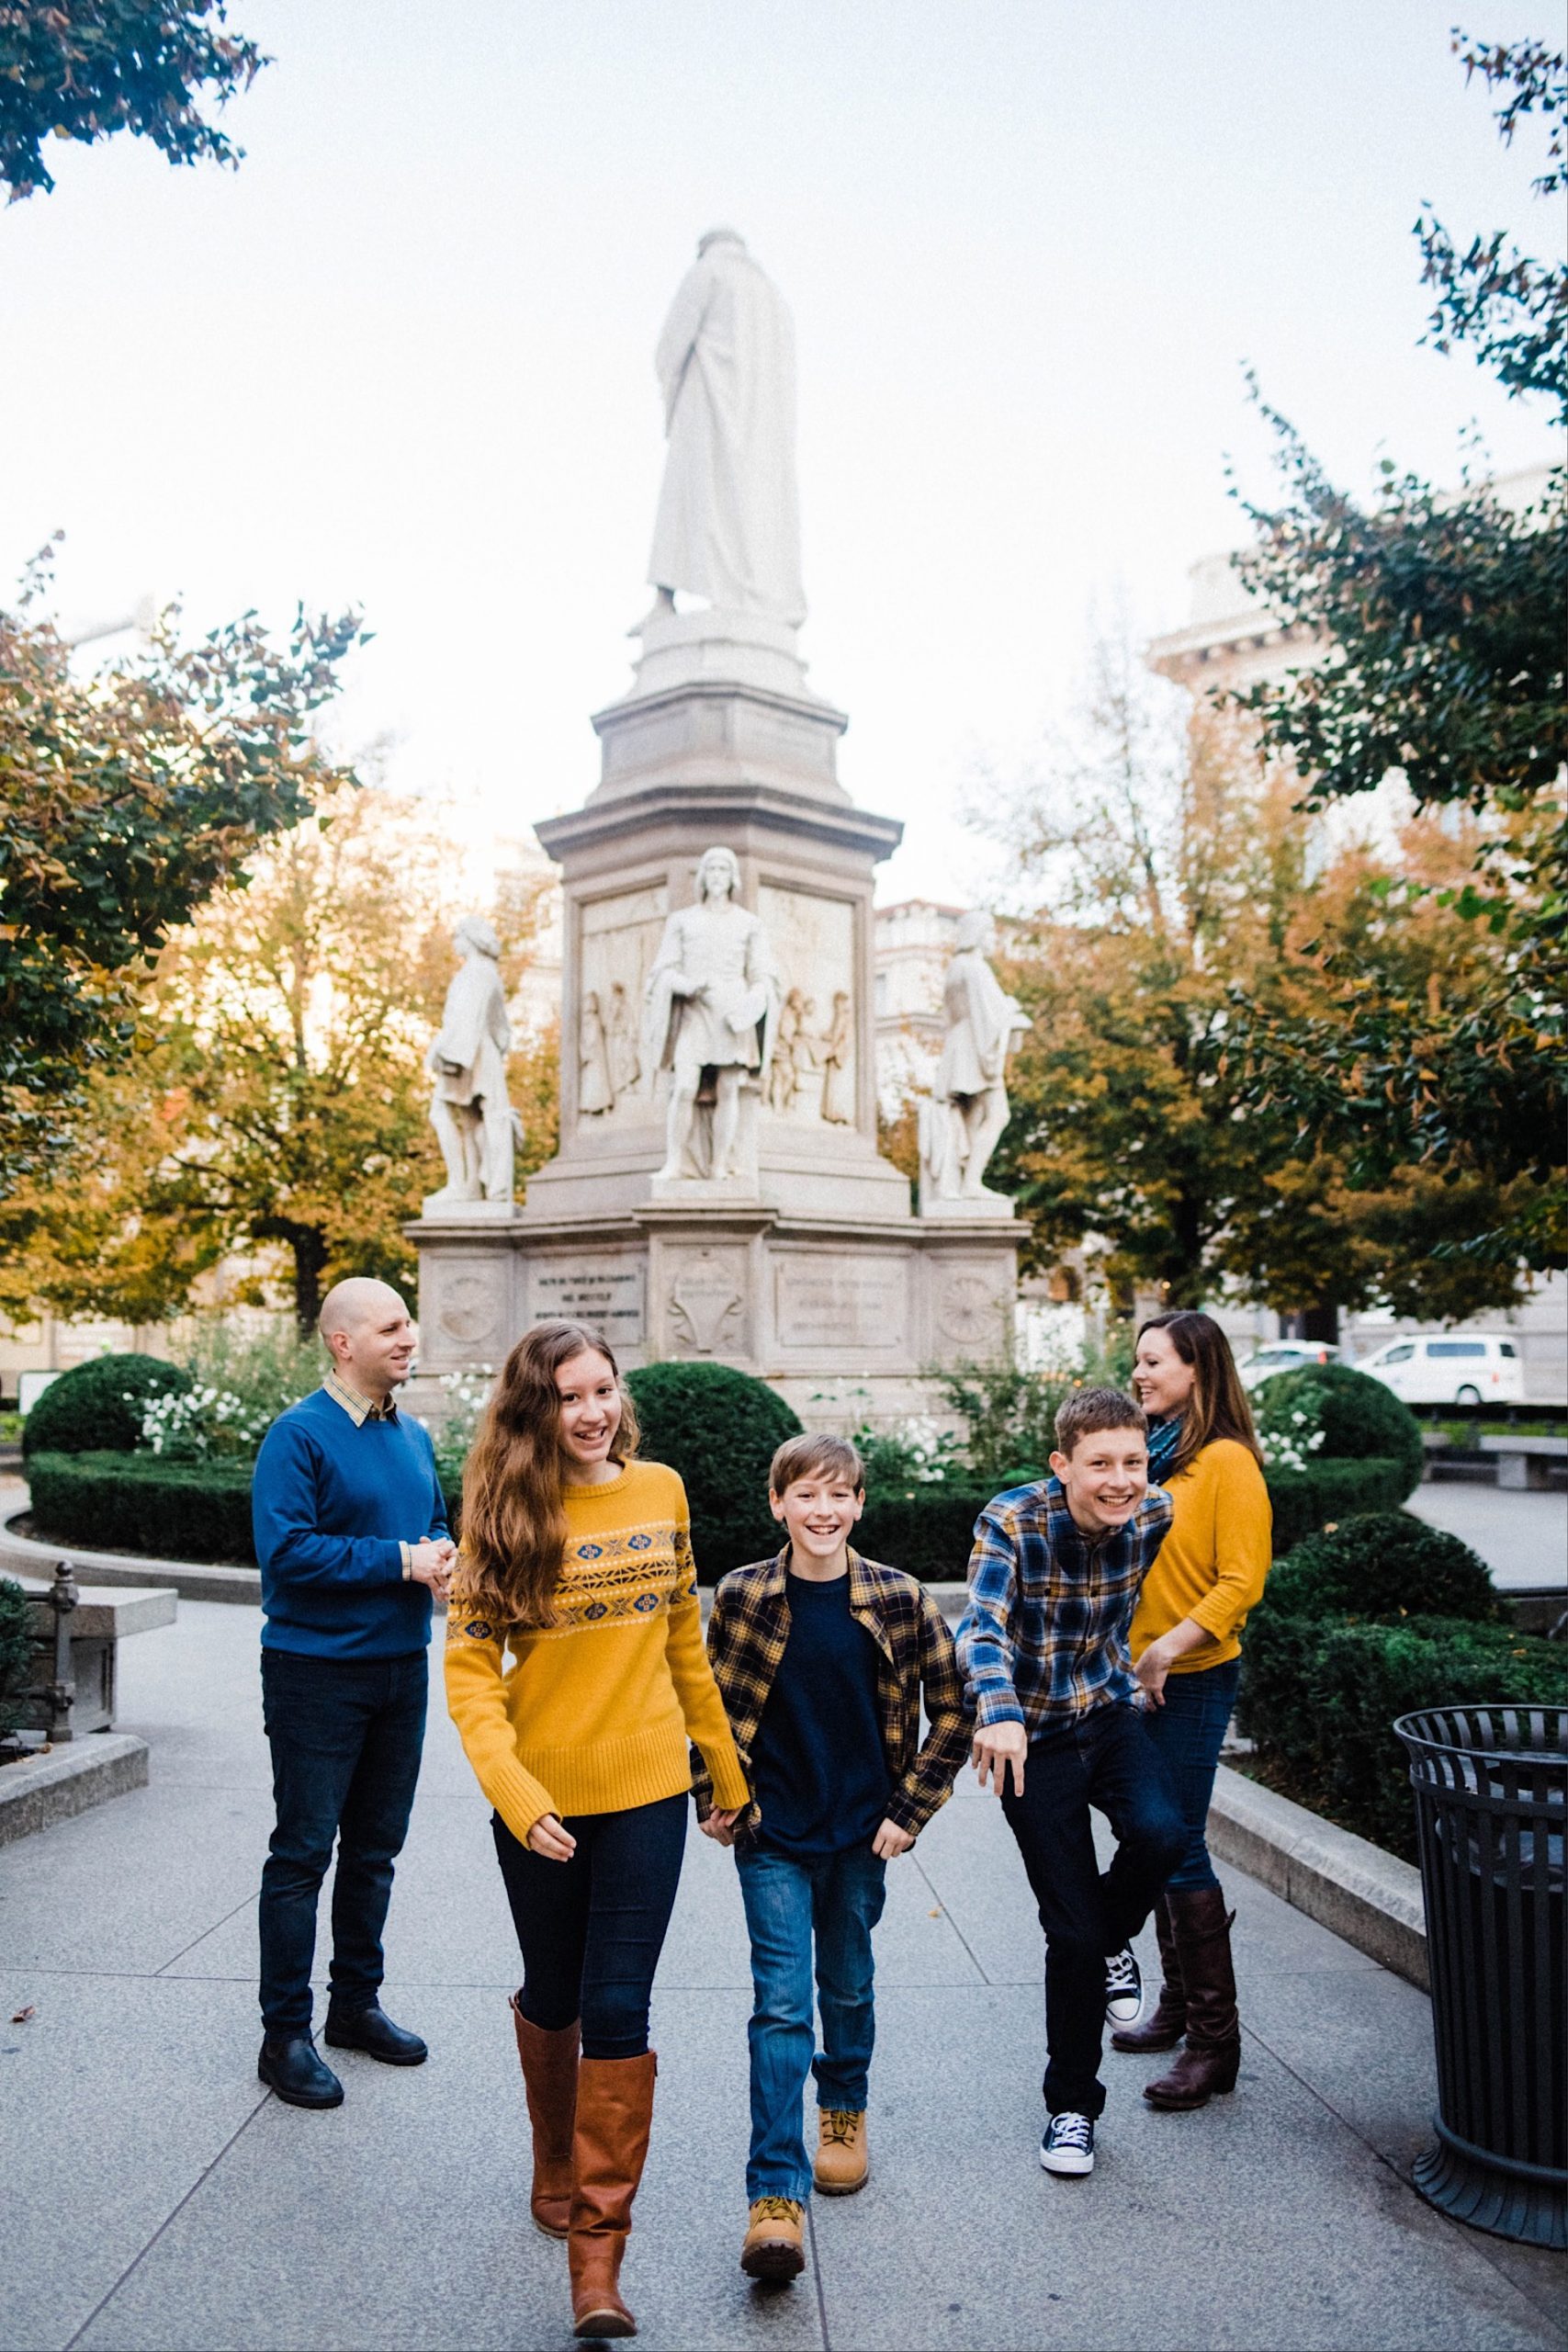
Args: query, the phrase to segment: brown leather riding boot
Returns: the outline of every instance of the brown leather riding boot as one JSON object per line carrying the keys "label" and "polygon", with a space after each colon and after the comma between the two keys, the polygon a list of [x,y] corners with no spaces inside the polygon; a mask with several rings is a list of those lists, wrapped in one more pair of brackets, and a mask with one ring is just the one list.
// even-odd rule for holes
{"label": "brown leather riding boot", "polygon": [[637,2057],[611,2060],[582,2058],[579,2067],[573,2153],[573,2189],[568,2245],[575,2333],[579,2338],[618,2338],[636,2335],[636,2321],[618,2292],[618,2277],[634,2201],[647,2157],[658,2062],[651,2052]]}
{"label": "brown leather riding boot", "polygon": [[1180,1964],[1166,1896],[1162,1894],[1156,1903],[1155,1920],[1162,1969],[1162,1981],[1156,2008],[1146,2020],[1113,2030],[1110,2038],[1112,2049],[1124,2052],[1153,2053],[1177,2047],[1187,2027],[1187,2009],[1181,1984]]}
{"label": "brown leather riding boot", "polygon": [[535,2225],[547,2236],[564,2241],[569,2232],[573,2180],[572,2154],[579,2064],[580,2027],[577,2021],[554,2032],[536,2027],[524,2017],[513,1996],[510,2000],[533,2135],[533,2176],[529,2206]]}
{"label": "brown leather riding boot", "polygon": [[1172,1892],[1168,1899],[1187,2008],[1186,2044],[1172,2068],[1144,2086],[1145,2100],[1162,2110],[1201,2108],[1213,2096],[1235,2089],[1239,2066],[1240,2038],[1230,1939],[1234,1913],[1226,1913],[1223,1893],[1217,1886]]}

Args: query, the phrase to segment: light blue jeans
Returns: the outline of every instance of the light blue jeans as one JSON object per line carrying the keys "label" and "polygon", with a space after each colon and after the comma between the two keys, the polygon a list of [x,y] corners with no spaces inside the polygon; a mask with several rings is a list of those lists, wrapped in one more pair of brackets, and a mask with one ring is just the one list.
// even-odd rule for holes
{"label": "light blue jeans", "polygon": [[[819,2108],[864,2110],[874,2036],[873,1933],[885,1902],[886,1864],[865,1845],[819,1858],[799,1858],[766,1849],[739,1849],[737,1861],[750,1943],[755,2003],[749,2025],[751,2137],[747,2173],[747,2201],[773,2195],[804,2201],[812,2190],[812,2165],[803,2134],[803,2098],[808,2074],[815,2074]],[[813,1975],[822,2027],[823,2051],[814,2057]]]}

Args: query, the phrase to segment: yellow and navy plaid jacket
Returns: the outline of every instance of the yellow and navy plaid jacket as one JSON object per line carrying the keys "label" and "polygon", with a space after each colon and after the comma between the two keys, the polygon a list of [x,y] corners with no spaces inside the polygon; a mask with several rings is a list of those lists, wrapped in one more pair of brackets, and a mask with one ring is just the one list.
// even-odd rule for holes
{"label": "yellow and navy plaid jacket", "polygon": [[[913,1576],[863,1558],[852,1548],[848,1555],[850,1613],[870,1633],[879,1651],[878,1702],[884,1750],[893,1785],[886,1817],[915,1837],[949,1796],[955,1774],[970,1751],[971,1730],[952,1634],[934,1602]],[[753,1743],[789,1634],[785,1545],[773,1559],[734,1569],[716,1588],[707,1634],[709,1657],[743,1768],[750,1781]],[[699,1819],[713,1808],[713,1791],[701,1756],[694,1749],[691,1767]],[[761,1816],[754,1802],[741,1826],[754,1831]],[[922,1694],[930,1727],[923,1745],[919,1739]]]}

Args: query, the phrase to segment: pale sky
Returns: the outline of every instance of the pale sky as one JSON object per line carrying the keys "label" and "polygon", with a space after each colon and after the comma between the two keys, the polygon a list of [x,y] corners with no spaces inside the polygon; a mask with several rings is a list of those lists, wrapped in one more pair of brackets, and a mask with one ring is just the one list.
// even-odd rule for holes
{"label": "pale sky", "polygon": [[[663,450],[651,353],[666,307],[704,228],[732,222],[785,293],[797,324],[804,555],[811,683],[850,713],[840,773],[858,802],[907,821],[880,895],[964,896],[987,855],[957,828],[952,807],[978,756],[1006,770],[1070,702],[1092,610],[1122,594],[1145,632],[1187,617],[1187,566],[1242,536],[1222,474],[1227,450],[1261,488],[1264,438],[1242,395],[1244,360],[1345,482],[1363,489],[1384,452],[1449,481],[1472,418],[1503,471],[1553,455],[1540,409],[1506,401],[1469,361],[1417,349],[1427,305],[1410,224],[1429,198],[1457,234],[1510,225],[1539,253],[1554,224],[1525,189],[1540,161],[1534,132],[1508,157],[1447,45],[1456,0],[231,0],[231,18],[277,57],[224,123],[248,153],[239,173],[170,169],[145,141],[51,147],[58,190],[0,212],[0,581],[60,526],[59,606],[68,622],[127,609],[151,587],[203,628],[246,607],[362,605],[377,642],[355,661],[338,728],[349,746],[392,734],[391,782],[476,800],[499,834],[581,801],[598,775],[589,715],[628,685],[626,631],[650,601],[643,580]],[[1559,36],[1558,9],[1513,0],[1481,22],[1488,37]]]}

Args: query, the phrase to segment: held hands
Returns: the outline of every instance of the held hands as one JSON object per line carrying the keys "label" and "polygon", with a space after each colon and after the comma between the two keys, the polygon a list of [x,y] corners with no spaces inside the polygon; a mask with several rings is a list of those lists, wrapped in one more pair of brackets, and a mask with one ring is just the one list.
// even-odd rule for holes
{"label": "held hands", "polygon": [[916,1842],[914,1836],[888,1818],[884,1818],[872,1842],[872,1850],[874,1856],[886,1860],[894,1859],[910,1850]]}
{"label": "held hands", "polygon": [[1028,1739],[1025,1727],[1021,1722],[1007,1720],[976,1728],[972,1749],[972,1761],[982,1789],[987,1788],[988,1773],[997,1796],[1004,1794],[1010,1768],[1015,1793],[1022,1795]]}
{"label": "held hands", "polygon": [[410,1578],[428,1586],[435,1599],[445,1600],[448,1597],[452,1569],[457,1558],[457,1546],[449,1538],[423,1540],[410,1547]]}
{"label": "held hands", "polygon": [[1146,1709],[1161,1708],[1165,1704],[1164,1689],[1169,1669],[1170,1657],[1161,1638],[1150,1643],[1134,1668],[1134,1677],[1140,1687],[1140,1703]]}
{"label": "held hands", "polygon": [[712,1809],[699,1825],[704,1834],[725,1847],[733,1846],[739,1823],[746,1808],[740,1807],[727,1810]]}
{"label": "held hands", "polygon": [[562,1862],[569,1861],[575,1852],[576,1840],[564,1827],[558,1817],[552,1814],[542,1816],[530,1827],[526,1842],[530,1849],[546,1859]]}

